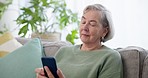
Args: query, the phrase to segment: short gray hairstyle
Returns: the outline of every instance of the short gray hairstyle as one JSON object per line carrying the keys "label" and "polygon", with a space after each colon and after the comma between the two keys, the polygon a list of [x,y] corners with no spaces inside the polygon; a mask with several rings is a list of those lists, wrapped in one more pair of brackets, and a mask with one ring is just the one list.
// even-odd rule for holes
{"label": "short gray hairstyle", "polygon": [[99,18],[99,20],[102,24],[104,27],[108,27],[109,29],[108,33],[107,34],[102,41],[105,42],[113,38],[114,34],[114,29],[112,21],[111,14],[103,5],[99,4],[95,4],[93,5],[89,5],[84,9],[83,13],[84,15],[87,11],[92,10],[96,10],[101,12],[101,21]]}

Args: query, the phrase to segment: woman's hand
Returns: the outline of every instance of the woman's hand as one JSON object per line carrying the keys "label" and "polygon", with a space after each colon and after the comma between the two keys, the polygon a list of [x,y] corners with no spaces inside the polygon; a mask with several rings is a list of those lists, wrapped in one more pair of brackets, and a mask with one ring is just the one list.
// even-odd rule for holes
{"label": "woman's hand", "polygon": [[[47,78],[45,75],[43,68],[38,68],[36,69],[35,70],[36,74],[36,78]],[[48,67],[46,66],[44,66],[45,70],[46,71],[49,78],[55,78]],[[60,78],[65,78],[61,70],[59,69],[58,68],[57,73],[59,77]]]}
{"label": "woman's hand", "polygon": [[44,72],[43,68],[36,68],[35,70],[36,74],[36,78],[46,78]]}

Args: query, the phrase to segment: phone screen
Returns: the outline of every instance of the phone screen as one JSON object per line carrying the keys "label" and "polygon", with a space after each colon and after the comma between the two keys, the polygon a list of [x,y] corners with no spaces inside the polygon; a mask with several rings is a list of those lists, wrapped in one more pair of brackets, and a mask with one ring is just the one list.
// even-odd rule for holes
{"label": "phone screen", "polygon": [[[43,57],[41,58],[43,66],[43,67],[46,66],[48,67],[54,76],[55,78],[59,78],[57,74],[57,67],[56,62],[54,58],[55,57]],[[49,78],[45,70],[44,68],[45,76]]]}

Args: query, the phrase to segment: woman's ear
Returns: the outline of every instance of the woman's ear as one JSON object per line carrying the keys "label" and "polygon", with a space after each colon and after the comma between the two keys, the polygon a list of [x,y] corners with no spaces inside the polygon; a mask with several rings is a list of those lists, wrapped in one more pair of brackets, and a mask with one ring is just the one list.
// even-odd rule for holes
{"label": "woman's ear", "polygon": [[108,34],[109,30],[109,28],[107,27],[105,27],[103,33],[103,37],[104,37]]}

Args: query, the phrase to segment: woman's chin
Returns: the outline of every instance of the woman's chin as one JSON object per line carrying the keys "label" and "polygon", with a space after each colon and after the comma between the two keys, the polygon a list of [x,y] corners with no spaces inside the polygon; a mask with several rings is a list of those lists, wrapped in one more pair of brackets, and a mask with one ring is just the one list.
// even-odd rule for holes
{"label": "woman's chin", "polygon": [[90,41],[88,40],[85,38],[86,39],[82,38],[81,37],[81,41],[84,43],[88,43]]}

